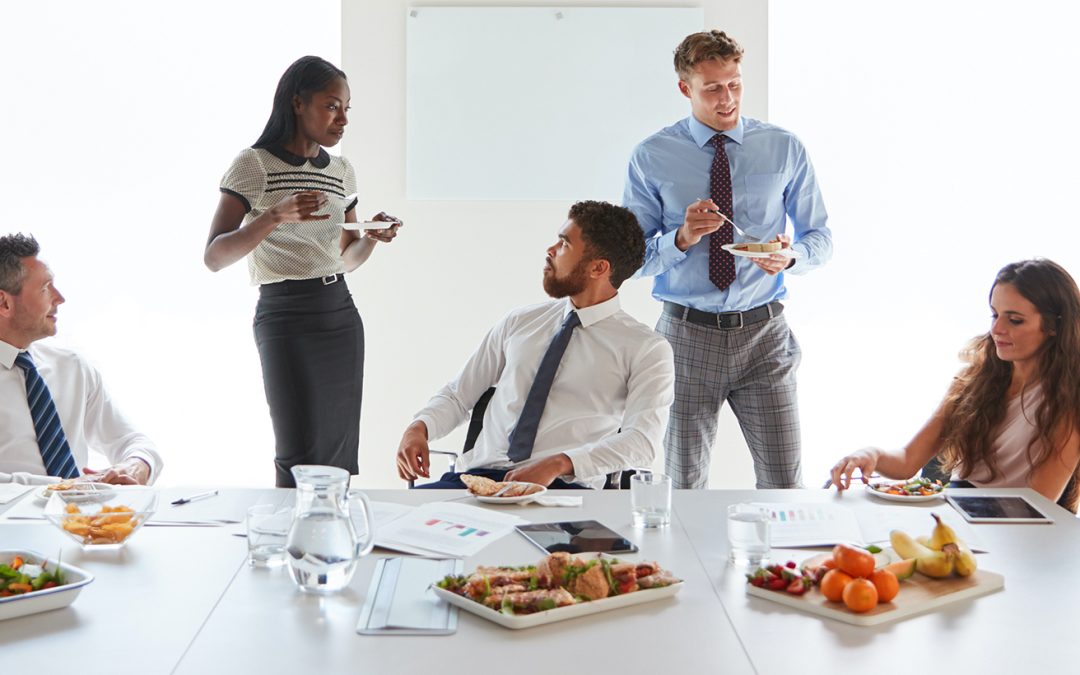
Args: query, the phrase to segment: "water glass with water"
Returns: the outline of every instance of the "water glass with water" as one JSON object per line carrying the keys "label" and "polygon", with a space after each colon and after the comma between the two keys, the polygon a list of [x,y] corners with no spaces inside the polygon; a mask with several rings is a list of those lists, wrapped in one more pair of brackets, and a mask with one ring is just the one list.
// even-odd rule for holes
{"label": "water glass with water", "polygon": [[644,472],[638,472],[631,476],[630,487],[633,519],[635,527],[654,528],[670,525],[671,517],[672,486],[670,477],[663,474]]}
{"label": "water glass with water", "polygon": [[285,563],[285,544],[292,520],[292,511],[288,509],[279,509],[276,505],[264,505],[251,506],[247,511],[246,520],[246,530],[248,546],[249,564],[258,567],[275,567]]}
{"label": "water glass with water", "polygon": [[758,566],[767,558],[770,550],[770,522],[771,514],[769,508],[765,506],[746,503],[740,503],[727,506],[727,534],[730,547],[730,560],[737,565]]}

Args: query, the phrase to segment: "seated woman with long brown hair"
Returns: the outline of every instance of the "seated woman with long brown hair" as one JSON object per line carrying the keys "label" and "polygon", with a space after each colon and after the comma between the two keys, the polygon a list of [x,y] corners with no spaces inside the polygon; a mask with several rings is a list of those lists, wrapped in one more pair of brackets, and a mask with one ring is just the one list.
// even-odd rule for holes
{"label": "seated woman with long brown hair", "polygon": [[990,292],[991,331],[973,340],[964,351],[968,366],[957,376],[936,413],[904,448],[890,451],[869,447],[842,458],[832,469],[832,482],[840,491],[849,487],[856,468],[860,470],[864,484],[875,470],[886,478],[907,479],[938,454],[946,471],[950,471],[954,485],[972,487],[1028,487],[1076,512],[1080,455],[1080,292],[1074,279],[1062,267],[1048,260],[1038,259],[1009,264],[1000,270]]}

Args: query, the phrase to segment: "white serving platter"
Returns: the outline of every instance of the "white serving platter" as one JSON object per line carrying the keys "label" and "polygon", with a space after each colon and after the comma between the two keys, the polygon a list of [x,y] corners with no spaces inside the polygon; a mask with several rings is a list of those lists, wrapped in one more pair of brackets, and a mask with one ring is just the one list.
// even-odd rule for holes
{"label": "white serving platter", "polygon": [[607,611],[655,601],[670,597],[680,592],[685,582],[681,581],[669,586],[658,588],[642,590],[594,601],[581,603],[524,615],[514,615],[504,614],[472,600],[433,585],[432,589],[439,598],[471,613],[510,629],[523,629],[576,618]]}

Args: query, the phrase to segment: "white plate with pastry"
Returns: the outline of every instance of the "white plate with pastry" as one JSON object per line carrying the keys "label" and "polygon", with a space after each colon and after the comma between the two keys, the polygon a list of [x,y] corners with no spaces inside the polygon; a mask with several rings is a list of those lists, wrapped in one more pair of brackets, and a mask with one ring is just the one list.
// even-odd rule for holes
{"label": "white plate with pastry", "polygon": [[460,477],[466,485],[470,493],[480,502],[494,504],[517,504],[530,502],[547,491],[546,487],[538,484],[519,481],[497,481],[484,477],[465,474]]}
{"label": "white plate with pastry", "polygon": [[735,256],[751,258],[767,258],[774,254],[781,255],[790,258],[797,258],[801,254],[789,247],[783,248],[780,242],[772,241],[774,242],[749,242],[726,244],[721,248]]}

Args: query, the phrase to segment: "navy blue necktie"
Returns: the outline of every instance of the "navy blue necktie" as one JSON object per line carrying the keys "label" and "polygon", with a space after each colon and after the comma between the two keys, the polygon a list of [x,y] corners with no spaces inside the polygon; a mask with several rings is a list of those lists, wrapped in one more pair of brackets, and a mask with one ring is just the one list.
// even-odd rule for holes
{"label": "navy blue necktie", "polygon": [[533,383],[529,391],[517,424],[510,436],[508,456],[511,461],[518,462],[528,459],[531,455],[539,425],[554,378],[573,331],[581,322],[576,312],[572,311],[568,314],[561,327],[549,346],[541,362]]}
{"label": "navy blue necktie", "polygon": [[16,357],[15,364],[24,370],[28,403],[37,436],[39,448],[47,475],[65,478],[76,478],[79,474],[78,468],[67,441],[51,395],[28,352],[22,352]]}

